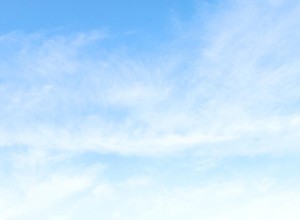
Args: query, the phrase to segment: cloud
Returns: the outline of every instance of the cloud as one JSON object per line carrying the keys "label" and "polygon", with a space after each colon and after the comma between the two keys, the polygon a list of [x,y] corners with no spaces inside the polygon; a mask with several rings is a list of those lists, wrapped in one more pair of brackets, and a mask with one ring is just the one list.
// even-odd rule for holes
{"label": "cloud", "polygon": [[[112,49],[104,47],[110,39],[101,32],[80,33],[71,35],[61,34],[55,35],[39,33],[30,35],[13,33],[1,37],[1,47],[9,47],[10,51],[1,63],[1,101],[3,105],[1,112],[2,122],[0,139],[2,146],[21,146],[51,148],[75,151],[111,152],[125,154],[148,154],[153,155],[178,152],[193,148],[200,149],[208,144],[237,143],[241,140],[261,138],[268,142],[275,136],[288,134],[297,140],[299,125],[289,123],[300,115],[297,103],[299,96],[298,51],[297,31],[299,6],[293,7],[287,3],[283,6],[254,2],[237,5],[228,9],[219,4],[220,14],[211,16],[201,23],[193,22],[190,26],[189,35],[179,32],[177,37],[157,52],[145,53],[140,57],[125,52],[118,48]],[[200,25],[209,27],[203,29],[197,30]],[[268,152],[273,150],[266,146]]]}
{"label": "cloud", "polygon": [[129,48],[118,47],[110,32],[98,31],[73,33],[43,32],[30,33],[14,32],[0,36],[0,179],[0,219],[6,220],[21,219],[132,219],[210,219],[214,220],[235,219],[294,219],[298,216],[299,194],[298,162],[300,135],[299,47],[300,5],[295,1],[268,0],[264,1],[230,1],[200,4],[198,11],[192,20],[174,24],[173,36],[150,51],[133,51]]}
{"label": "cloud", "polygon": [[282,217],[287,216],[291,219],[296,219],[298,211],[299,197],[299,191],[290,187],[283,189],[278,189],[278,184],[277,180],[269,180],[265,178],[241,180],[234,180],[210,183],[210,185],[191,187],[172,187],[168,188],[158,187],[154,189],[150,186],[143,185],[142,189],[138,190],[128,183],[133,179],[127,180],[125,185],[109,184],[90,180],[82,175],[70,178],[53,176],[50,181],[42,182],[32,186],[23,197],[15,198],[15,202],[14,206],[6,206],[6,208],[1,214],[1,219],[23,219],[38,218],[53,219],[56,217],[63,219],[81,219],[85,216],[94,219],[101,217],[108,219],[182,219],[187,217],[191,219],[198,219],[200,218],[218,220],[223,219],[263,219],[267,218],[282,219]]}

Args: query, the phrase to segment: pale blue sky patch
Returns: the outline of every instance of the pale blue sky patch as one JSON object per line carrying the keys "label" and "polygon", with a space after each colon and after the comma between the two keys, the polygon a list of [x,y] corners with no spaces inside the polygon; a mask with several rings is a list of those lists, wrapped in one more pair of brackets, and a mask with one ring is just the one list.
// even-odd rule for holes
{"label": "pale blue sky patch", "polygon": [[297,219],[300,193],[299,186],[300,101],[299,44],[300,6],[297,1],[266,0],[262,1],[153,1],[146,2],[133,1],[74,1],[52,1],[44,4],[36,1],[23,2],[16,0],[5,4],[0,8],[0,178],[0,216],[2,220],[25,219],[132,219],[178,219]]}

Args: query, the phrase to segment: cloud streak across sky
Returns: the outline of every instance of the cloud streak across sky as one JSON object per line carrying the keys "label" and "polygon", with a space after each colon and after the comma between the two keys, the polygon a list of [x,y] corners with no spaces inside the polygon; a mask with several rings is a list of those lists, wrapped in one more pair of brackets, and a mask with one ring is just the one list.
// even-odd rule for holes
{"label": "cloud streak across sky", "polygon": [[116,36],[104,30],[69,33],[50,31],[28,33],[17,31],[0,35],[0,83],[1,118],[0,131],[1,171],[0,198],[1,219],[146,219],[297,219],[299,201],[299,177],[297,173],[300,137],[300,100],[299,47],[300,5],[295,1],[275,1],[262,1],[198,3],[194,18],[187,22],[173,17],[169,40],[164,39],[150,50],[138,50],[122,46],[114,46]]}

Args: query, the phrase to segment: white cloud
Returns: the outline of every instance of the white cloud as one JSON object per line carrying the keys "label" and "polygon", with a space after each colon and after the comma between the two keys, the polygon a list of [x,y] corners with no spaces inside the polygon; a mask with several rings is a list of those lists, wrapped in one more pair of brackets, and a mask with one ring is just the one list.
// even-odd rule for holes
{"label": "white cloud", "polygon": [[[35,213],[26,218],[26,213],[32,212],[28,207],[32,205],[32,201],[23,208],[28,212],[15,212],[14,217],[7,218],[3,217],[2,219],[29,219],[30,217],[50,219],[57,215],[63,219],[80,219],[84,216],[94,219],[101,217],[107,219],[131,219],[135,220],[140,219],[184,219],[188,217],[190,219],[211,219],[215,220],[228,219],[264,219],[268,218],[281,219],[288,216],[291,219],[296,219],[298,214],[299,196],[299,192],[293,189],[287,190],[279,190],[275,187],[271,185],[262,191],[258,186],[262,184],[265,188],[265,179],[247,182],[238,180],[236,181],[216,183],[209,186],[186,187],[176,188],[143,188],[143,190],[138,191],[130,185],[120,187],[111,185],[101,185],[101,196],[95,196],[94,192],[98,189],[101,184],[96,187],[94,191],[87,191],[83,194],[79,194],[76,196],[70,196],[71,199],[66,200],[61,207],[57,207],[49,210],[48,208],[52,203],[48,200],[53,197],[59,198],[56,190],[54,194],[51,190],[54,186],[58,191],[64,188],[65,181],[60,181],[60,185],[53,184],[42,185],[42,187],[47,186],[43,192],[42,196],[43,200],[34,206]],[[3,216],[8,212],[6,208]],[[42,188],[38,187],[35,192]],[[110,195],[113,191],[114,195]]]}
{"label": "white cloud", "polygon": [[[262,167],[249,167],[253,177],[244,172],[241,178],[224,174],[220,164],[222,159],[237,156],[278,155],[282,157],[299,155],[300,130],[299,47],[300,5],[295,1],[270,0],[233,3],[228,1],[214,5],[216,13],[209,13],[205,19],[201,14],[183,28],[174,39],[149,53],[133,54],[118,48],[111,48],[104,46],[111,40],[108,34],[100,31],[71,34],[55,34],[43,33],[27,34],[16,32],[0,36],[0,149],[1,161],[0,178],[0,220],[25,219],[120,219],[124,220],[171,219],[210,219],[214,220],[235,219],[296,219],[300,201],[297,174],[288,169],[286,178],[264,174]],[[140,157],[146,161],[129,166],[130,161]],[[92,151],[95,158],[85,156]],[[127,160],[127,168],[122,160]],[[232,173],[242,171],[232,169]]]}
{"label": "white cloud", "polygon": [[[237,143],[241,140],[261,138],[270,145],[279,145],[271,141],[274,136],[283,135],[292,137],[296,142],[299,129],[298,123],[288,123],[299,115],[299,85],[298,63],[299,53],[294,49],[298,47],[297,35],[299,6],[286,3],[284,7],[276,4],[267,5],[257,2],[237,4],[230,8],[219,8],[220,13],[201,20],[202,23],[192,22],[188,28],[190,33],[183,38],[179,35],[173,42],[154,54],[143,53],[142,57],[131,56],[117,49],[113,50],[105,48],[104,33],[97,32],[52,36],[48,34],[35,34],[29,35],[17,33],[9,34],[1,37],[1,46],[10,45],[11,49],[5,61],[1,62],[2,82],[0,89],[3,106],[0,112],[2,120],[0,131],[0,146],[21,146],[66,149],[70,151],[87,151],[110,152],[125,154],[160,154],[178,152],[193,148],[201,149],[206,144]],[[272,152],[272,147],[265,146],[265,152]],[[201,33],[197,30],[200,25],[209,27],[209,29],[201,28]]]}

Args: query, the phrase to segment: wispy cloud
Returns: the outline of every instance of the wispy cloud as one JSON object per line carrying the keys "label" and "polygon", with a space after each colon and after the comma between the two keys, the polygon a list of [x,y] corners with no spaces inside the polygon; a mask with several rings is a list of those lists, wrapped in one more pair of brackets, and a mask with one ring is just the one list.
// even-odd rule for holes
{"label": "wispy cloud", "polygon": [[[1,137],[2,145],[17,145],[53,147],[71,150],[110,152],[141,154],[157,154],[199,147],[203,144],[262,137],[266,139],[288,131],[289,135],[299,130],[297,123],[291,123],[298,115],[298,104],[299,95],[298,52],[297,32],[299,7],[288,4],[242,3],[229,9],[224,9],[220,6],[221,15],[213,15],[200,24],[194,23],[189,26],[189,35],[179,33],[178,37],[155,54],[144,52],[142,58],[127,54],[123,50],[105,48],[106,41],[101,32],[81,33],[70,35],[25,34],[13,33],[1,37],[2,47],[12,47],[5,61],[1,63],[2,74],[1,97],[3,105],[1,113],[3,119]],[[197,30],[200,25],[209,27]],[[186,44],[188,49],[181,46]]]}
{"label": "wispy cloud", "polygon": [[[1,219],[55,219],[168,219],[282,219],[287,217],[287,213],[297,213],[299,190],[293,183],[299,183],[299,179],[290,168],[295,166],[295,156],[299,155],[300,129],[300,98],[299,47],[300,5],[295,1],[270,0],[200,4],[198,11],[191,22],[176,23],[173,38],[150,51],[131,52],[129,48],[111,47],[112,39],[109,33],[98,31],[68,34],[47,32],[30,34],[15,32],[0,36],[0,120],[0,142],[1,170],[0,199]],[[244,155],[253,159],[249,169],[241,168],[242,163],[230,164],[226,159]],[[292,157],[279,172],[275,160],[268,161],[271,156]],[[266,157],[261,168],[256,168],[257,158],[262,155]],[[288,170],[285,182],[278,176]],[[116,178],[119,172],[125,169],[129,171]],[[177,178],[181,179],[182,183],[176,183]],[[247,172],[249,176],[240,175]]]}

